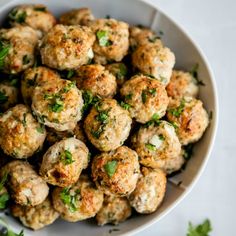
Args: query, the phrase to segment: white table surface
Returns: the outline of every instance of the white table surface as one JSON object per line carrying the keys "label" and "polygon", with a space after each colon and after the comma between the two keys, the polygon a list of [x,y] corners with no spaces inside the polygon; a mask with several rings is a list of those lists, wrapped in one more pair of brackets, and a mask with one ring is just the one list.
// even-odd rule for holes
{"label": "white table surface", "polygon": [[236,129],[236,90],[236,78],[234,72],[236,68],[236,0],[148,0],[146,1],[154,3],[168,15],[178,23],[183,26],[190,36],[195,40],[205,53],[215,74],[218,89],[220,113],[218,132],[214,148],[207,166],[203,174],[193,190],[171,213],[158,222],[136,236],[146,235],[149,236],[185,236],[189,219],[194,223],[199,223],[208,217],[211,221],[213,226],[212,236],[232,236],[236,235],[236,203],[236,139],[235,135]]}

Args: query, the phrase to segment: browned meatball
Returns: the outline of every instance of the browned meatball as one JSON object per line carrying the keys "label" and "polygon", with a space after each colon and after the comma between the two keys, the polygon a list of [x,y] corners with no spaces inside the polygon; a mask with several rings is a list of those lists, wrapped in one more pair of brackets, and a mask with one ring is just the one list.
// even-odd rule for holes
{"label": "browned meatball", "polygon": [[80,8],[78,9],[74,9],[65,13],[60,16],[60,23],[64,25],[83,25],[87,26],[93,19],[94,21],[94,17],[90,9],[88,8]]}
{"label": "browned meatball", "polygon": [[117,196],[126,196],[130,194],[134,189],[136,185],[140,171],[139,168],[138,156],[136,152],[125,146],[122,146],[113,151],[101,153],[100,155],[94,157],[92,161],[92,177],[96,184],[104,193],[109,195],[113,194]]}
{"label": "browned meatball", "polygon": [[55,210],[54,209],[50,199],[46,198],[42,203],[36,206],[24,206],[16,204],[12,205],[11,208],[11,212],[13,216],[19,218],[23,225],[30,228],[34,230],[38,230],[43,228],[48,225],[52,224],[59,216],[59,213]]}
{"label": "browned meatball", "polygon": [[116,93],[117,86],[116,79],[113,74],[109,73],[102,65],[95,64],[93,65],[85,65],[80,67],[77,71],[77,73],[75,77],[72,78],[76,80],[77,86],[78,88],[83,90],[90,91],[94,96],[98,96],[104,98],[112,98]]}
{"label": "browned meatball", "polygon": [[103,205],[99,212],[97,213],[96,218],[98,225],[104,225],[110,223],[116,225],[124,221],[129,217],[131,216],[131,211],[132,213],[131,207],[127,198],[123,197],[117,197],[113,195],[108,196],[107,194],[104,199]]}
{"label": "browned meatball", "polygon": [[95,216],[102,206],[103,200],[103,193],[95,187],[93,183],[89,179],[86,175],[82,175],[76,184],[71,187],[65,188],[58,188],[60,187],[55,188],[52,195],[54,208],[58,211],[63,219],[70,222],[75,222],[87,219]]}
{"label": "browned meatball", "polygon": [[30,164],[29,165],[27,162],[15,160],[7,164],[2,168],[1,167],[0,176],[3,177],[7,172],[8,176],[8,179],[6,183],[7,188],[9,188],[11,196],[17,204],[30,206],[34,206],[38,205],[44,201],[49,193],[49,189],[46,183],[35,171]]}

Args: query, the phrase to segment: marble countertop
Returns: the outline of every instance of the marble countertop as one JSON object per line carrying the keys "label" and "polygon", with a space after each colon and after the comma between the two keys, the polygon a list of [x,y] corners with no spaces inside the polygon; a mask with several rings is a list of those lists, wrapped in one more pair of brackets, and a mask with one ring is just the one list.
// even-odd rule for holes
{"label": "marble countertop", "polygon": [[155,4],[179,24],[183,26],[186,31],[203,50],[206,55],[215,75],[218,89],[220,113],[218,132],[214,148],[207,166],[203,174],[191,193],[168,215],[154,225],[138,234],[137,236],[145,235],[150,236],[185,236],[189,220],[195,224],[200,223],[206,218],[210,219],[213,227],[212,236],[231,236],[236,235],[234,223],[236,208],[235,200],[236,198],[236,178],[235,174],[236,162],[236,139],[234,132],[236,132],[236,124],[235,119],[236,113],[235,104],[236,100],[233,95],[235,94],[236,79],[233,71],[236,66],[236,0],[146,0]]}

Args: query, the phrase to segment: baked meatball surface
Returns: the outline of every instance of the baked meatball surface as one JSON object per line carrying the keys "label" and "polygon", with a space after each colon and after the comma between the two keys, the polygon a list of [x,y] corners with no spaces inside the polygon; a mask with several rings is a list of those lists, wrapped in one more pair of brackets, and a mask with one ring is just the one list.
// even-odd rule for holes
{"label": "baked meatball surface", "polygon": [[47,32],[56,24],[56,20],[54,16],[48,10],[46,6],[41,4],[23,4],[25,5],[20,5],[12,9],[10,13],[8,15],[8,23],[12,26],[19,26],[17,25],[29,26],[34,29],[39,31],[41,34]]}
{"label": "baked meatball surface", "polygon": [[101,151],[108,151],[113,150],[122,145],[127,138],[128,138],[131,127],[132,120],[128,111],[123,108],[118,104],[116,100],[112,99],[103,99],[96,103],[86,118],[85,117],[84,126],[85,132],[89,140],[95,147]]}
{"label": "baked meatball surface", "polygon": [[94,96],[98,96],[104,98],[111,98],[116,94],[117,86],[116,80],[115,76],[105,69],[106,68],[101,65],[95,64],[91,65],[85,65],[80,67],[77,71],[76,76],[71,79],[76,79],[77,86],[79,89],[86,90],[90,91]]}
{"label": "baked meatball surface", "polygon": [[7,164],[1,168],[0,175],[2,178],[6,174],[8,175],[8,179],[5,184],[10,191],[11,196],[17,204],[31,206],[35,206],[41,204],[45,200],[49,193],[49,189],[46,183],[36,172],[31,165],[23,161],[16,160]]}
{"label": "baked meatball surface", "polygon": [[81,25],[88,26],[91,21],[94,20],[94,17],[90,9],[88,8],[80,8],[78,9],[74,9],[65,13],[60,16],[60,23],[64,25]]}
{"label": "baked meatball surface", "polygon": [[30,109],[26,105],[19,104],[14,107],[6,111],[0,118],[0,130],[1,134],[0,139],[0,145],[4,153],[18,159],[27,158],[31,156],[36,152],[41,149],[42,146],[46,137],[46,131],[43,125],[37,122],[31,113]]}
{"label": "baked meatball surface", "polygon": [[134,68],[135,68],[142,73],[151,75],[158,79],[162,84],[166,86],[169,83],[172,72],[172,69],[175,63],[175,57],[174,55],[169,48],[165,47],[161,47],[159,44],[153,43],[148,43],[150,44],[146,44],[138,46],[136,50],[132,53],[132,64]]}
{"label": "baked meatball surface", "polygon": [[140,171],[139,168],[138,156],[136,152],[125,146],[122,146],[113,151],[101,153],[101,154],[94,157],[92,161],[92,177],[96,184],[105,194],[109,195],[113,194],[117,196],[126,196],[130,194],[134,189],[136,185]]}
{"label": "baked meatball surface", "polygon": [[166,88],[167,92],[169,97],[176,98],[187,96],[193,97],[197,97],[199,90],[196,80],[189,72],[180,71],[176,70],[173,70],[171,78],[169,83]]}
{"label": "baked meatball surface", "polygon": [[50,67],[60,70],[65,70],[76,69],[80,66],[88,63],[93,57],[92,46],[95,40],[95,37],[89,27],[83,26],[75,25],[77,26],[67,26],[59,24],[55,26],[44,36],[40,45],[40,51],[41,55],[42,63]]}
{"label": "baked meatball surface", "polygon": [[166,190],[166,186],[167,180],[165,175],[163,171],[159,169],[155,169],[155,170],[149,168],[143,167],[141,170],[141,175],[137,183],[137,185],[134,191],[133,191],[129,197],[129,201],[132,207],[134,207],[136,211],[142,214],[148,214],[154,212],[162,202],[165,195]]}
{"label": "baked meatball surface", "polygon": [[181,145],[185,145],[196,142],[201,138],[207,127],[209,123],[209,118],[206,110],[204,109],[202,101],[196,99],[191,97],[185,97],[177,99],[171,99],[170,102],[167,113],[167,119],[176,126],[176,131],[179,138]]}
{"label": "baked meatball surface", "polygon": [[73,185],[78,180],[81,173],[83,169],[87,168],[88,162],[89,151],[85,144],[79,140],[72,137],[67,139],[62,140],[56,143],[48,149],[48,151],[44,154],[42,163],[40,169],[40,174],[46,182],[56,186],[65,187]]}
{"label": "baked meatball surface", "polygon": [[174,127],[169,123],[165,121],[160,121],[157,123],[149,126],[145,126],[141,127],[137,133],[132,137],[132,145],[134,149],[138,154],[140,159],[140,163],[146,166],[153,168],[160,168],[168,174],[172,172],[180,169],[184,162],[184,159],[181,154],[181,145],[175,131]]}
{"label": "baked meatball surface", "polygon": [[35,87],[33,94],[32,101],[32,109],[40,122],[44,124],[49,127],[53,128],[58,131],[73,130],[78,122],[81,118],[81,111],[83,106],[83,102],[82,95],[81,91],[77,89],[75,83],[68,80],[63,80],[61,79],[56,82],[52,81],[43,85]]}
{"label": "baked meatball surface", "polygon": [[8,74],[15,74],[21,72],[30,67],[34,64],[35,60],[35,48],[38,42],[38,36],[36,31],[30,27],[26,26],[18,26],[13,28],[5,29],[0,29],[0,47],[3,48],[6,52],[2,58],[3,62],[2,71]]}
{"label": "baked meatball surface", "polygon": [[95,216],[102,206],[103,200],[103,193],[95,187],[93,183],[89,179],[86,175],[81,175],[77,183],[71,187],[67,188],[63,188],[57,187],[54,190],[52,194],[54,208],[59,212],[61,217],[65,220],[71,222],[75,222],[87,219]]}
{"label": "baked meatball surface", "polygon": [[99,226],[100,224],[101,226],[109,223],[112,224],[116,225],[124,221],[131,216],[131,212],[132,212],[129,202],[126,197],[118,197],[111,195],[110,196],[106,195],[104,198],[103,206],[102,207],[99,211],[96,216],[96,220]]}
{"label": "baked meatball surface", "polygon": [[93,46],[94,55],[94,59],[95,63],[102,64],[106,64],[111,61],[115,61],[118,62],[122,60],[124,56],[128,53],[129,43],[129,35],[128,24],[124,22],[113,19],[99,19],[92,21],[89,25],[93,31],[96,36],[96,40]]}
{"label": "baked meatball surface", "polygon": [[43,228],[48,225],[52,224],[59,216],[59,213],[55,210],[54,209],[50,199],[46,198],[42,203],[36,206],[24,206],[16,204],[12,205],[11,208],[11,212],[13,216],[19,218],[23,225],[30,228],[34,230],[38,230]]}
{"label": "baked meatball surface", "polygon": [[39,67],[35,67],[27,69],[24,73],[21,80],[21,91],[23,99],[26,104],[31,105],[32,101],[32,97],[34,89],[36,86],[40,86],[51,82],[56,83],[57,83],[57,80],[61,78],[60,77],[58,73],[46,67],[41,66]]}
{"label": "baked meatball surface", "polygon": [[169,102],[168,96],[164,86],[157,80],[151,78],[145,75],[136,75],[129,80],[125,82],[120,91],[122,97],[126,103],[130,106],[129,110],[132,117],[136,119],[136,121],[141,123],[145,123],[151,120],[154,115],[160,118],[164,116]]}

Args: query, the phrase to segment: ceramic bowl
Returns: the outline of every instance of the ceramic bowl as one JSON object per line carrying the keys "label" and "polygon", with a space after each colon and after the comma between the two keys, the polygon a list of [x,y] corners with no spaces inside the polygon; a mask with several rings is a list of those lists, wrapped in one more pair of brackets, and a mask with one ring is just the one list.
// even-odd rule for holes
{"label": "ceramic bowl", "polygon": [[[165,198],[162,204],[155,213],[148,215],[139,215],[131,218],[118,226],[110,226],[98,227],[93,220],[74,223],[68,223],[61,220],[56,221],[54,224],[44,229],[34,232],[25,228],[25,235],[40,236],[67,236],[116,235],[129,235],[134,234],[146,228],[159,220],[164,216],[171,212],[190,191],[199,178],[208,160],[214,141],[216,132],[218,111],[217,106],[217,95],[214,77],[212,72],[203,53],[193,40],[184,32],[184,30],[155,6],[150,5],[142,1],[134,0],[40,0],[1,0],[0,5],[0,20],[2,21],[6,15],[14,6],[25,3],[41,3],[47,5],[52,12],[57,16],[73,8],[86,7],[91,8],[95,16],[103,18],[108,15],[114,18],[122,20],[134,25],[141,24],[149,27],[158,33],[161,31],[164,33],[162,37],[164,44],[170,48],[175,53],[176,59],[176,68],[188,70],[195,64],[199,63],[199,77],[204,81],[205,85],[200,87],[200,99],[203,100],[205,108],[213,114],[211,122],[203,138],[196,145],[194,149],[194,154],[188,163],[185,171],[169,179]],[[14,219],[8,217],[7,221],[13,228],[19,231],[23,227]],[[120,231],[109,231],[114,228]]]}

